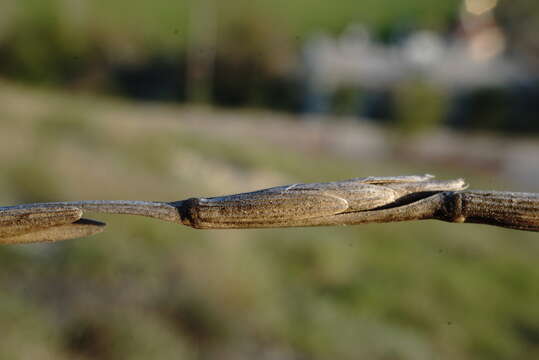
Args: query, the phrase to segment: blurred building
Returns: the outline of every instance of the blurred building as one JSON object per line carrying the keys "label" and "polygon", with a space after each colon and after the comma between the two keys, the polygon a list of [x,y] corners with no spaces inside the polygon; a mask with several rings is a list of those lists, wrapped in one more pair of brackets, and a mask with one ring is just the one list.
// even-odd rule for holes
{"label": "blurred building", "polygon": [[[464,127],[481,127],[481,121],[487,127],[510,128],[511,116],[518,113],[536,114],[536,109],[523,99],[522,86],[529,90],[537,87],[537,82],[521,64],[518,58],[508,52],[504,30],[498,25],[494,16],[494,10],[497,4],[497,0],[465,0],[455,28],[445,34],[419,29],[393,36],[396,40],[389,43],[383,43],[374,39],[366,28],[360,25],[350,25],[338,38],[321,33],[312,36],[303,49],[303,64],[301,68],[305,81],[305,98],[303,110],[308,113],[322,113],[331,111],[335,95],[341,89],[347,89],[357,94],[356,109],[351,110],[365,118],[386,120],[395,116],[394,112],[400,86],[426,85],[443,96],[448,105],[438,121]],[[503,107],[503,119],[486,119],[496,112],[500,115],[499,107]],[[514,126],[521,129],[535,126],[521,123]]]}

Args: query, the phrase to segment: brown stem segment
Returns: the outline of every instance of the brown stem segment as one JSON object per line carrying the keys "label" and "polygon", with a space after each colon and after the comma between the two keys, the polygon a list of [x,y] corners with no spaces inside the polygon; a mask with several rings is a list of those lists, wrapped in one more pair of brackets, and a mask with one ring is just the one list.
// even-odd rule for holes
{"label": "brown stem segment", "polygon": [[[85,211],[114,214],[136,215],[149,217],[171,222],[180,222],[179,215],[175,207],[170,204],[162,202],[134,201],[130,200],[86,200],[82,201],[54,202],[49,203],[27,204],[15,206],[0,208],[0,212],[26,211],[31,213],[36,211],[40,208],[51,209],[58,209],[57,211],[68,208],[73,208]],[[2,219],[0,218],[0,226]]]}
{"label": "brown stem segment", "polygon": [[443,205],[436,214],[435,217],[441,220],[451,222],[461,222],[487,224],[514,229],[532,231],[539,231],[539,194],[531,193],[505,192],[489,191],[461,191],[457,192],[446,192],[441,194],[444,198]]}
{"label": "brown stem segment", "polygon": [[99,222],[88,219],[80,219],[72,223],[60,225],[42,229],[32,229],[32,231],[16,235],[4,237],[0,237],[0,244],[25,244],[41,242],[52,242],[89,236],[103,231],[105,226],[104,223]]}

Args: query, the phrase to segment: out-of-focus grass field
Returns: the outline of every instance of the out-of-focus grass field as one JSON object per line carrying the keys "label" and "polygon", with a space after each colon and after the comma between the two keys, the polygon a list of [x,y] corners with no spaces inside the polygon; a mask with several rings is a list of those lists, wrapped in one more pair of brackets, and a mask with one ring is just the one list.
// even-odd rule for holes
{"label": "out-of-focus grass field", "polygon": [[[535,359],[539,357],[539,239],[536,234],[481,226],[431,222],[302,229],[199,231],[153,220],[120,216],[95,216],[109,223],[107,231],[94,237],[52,244],[0,247],[0,358],[13,359],[146,359],[150,358],[215,359]],[[265,142],[264,134],[248,139],[234,139],[218,136],[227,123],[216,122],[214,132],[195,132],[181,124],[189,108],[155,104],[137,105],[127,102],[42,91],[0,83],[0,202],[5,205],[33,201],[91,199],[176,200],[188,197],[219,195],[290,183],[433,171],[403,164],[353,162],[318,153],[300,153]],[[476,184],[486,181],[480,177],[467,179]]]}

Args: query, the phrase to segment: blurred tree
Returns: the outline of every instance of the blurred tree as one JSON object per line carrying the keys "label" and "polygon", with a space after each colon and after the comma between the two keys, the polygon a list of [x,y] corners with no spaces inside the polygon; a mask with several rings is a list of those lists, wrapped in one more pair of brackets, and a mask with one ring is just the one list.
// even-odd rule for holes
{"label": "blurred tree", "polygon": [[193,0],[189,2],[188,40],[187,53],[187,98],[192,102],[206,102],[210,100],[210,95],[216,52],[217,9],[214,0]]}
{"label": "blurred tree", "polygon": [[537,35],[539,32],[539,2],[535,0],[502,0],[496,10],[496,14],[500,22],[504,28],[509,39],[508,44],[511,50],[517,53],[524,58],[529,69],[539,75],[539,38]]}
{"label": "blurred tree", "polygon": [[412,133],[434,128],[438,126],[442,121],[446,112],[446,103],[444,95],[440,89],[426,83],[419,81],[410,81],[397,86],[395,96],[395,115],[396,125],[398,129],[405,133]]}

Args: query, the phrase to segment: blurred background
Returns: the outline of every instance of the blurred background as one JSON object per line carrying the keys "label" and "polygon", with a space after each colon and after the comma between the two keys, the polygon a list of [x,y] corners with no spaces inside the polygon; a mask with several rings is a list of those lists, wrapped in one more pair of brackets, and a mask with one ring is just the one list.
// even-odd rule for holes
{"label": "blurred background", "polygon": [[[4,205],[40,201],[96,199],[176,200],[196,196],[215,196],[292,183],[337,180],[353,177],[434,173],[440,178],[465,177],[474,188],[539,192],[539,3],[535,0],[356,1],[280,0],[117,1],[90,0],[1,0],[0,11],[0,203]],[[200,231],[142,218],[97,215],[109,224],[106,232],[86,239],[50,244],[0,247],[0,359],[15,359],[291,359],[537,359],[539,355],[539,239],[536,234],[482,226],[429,222],[303,229]]]}

